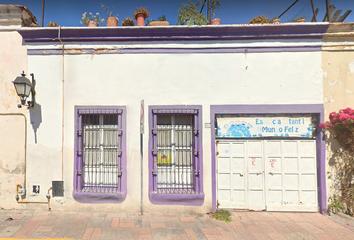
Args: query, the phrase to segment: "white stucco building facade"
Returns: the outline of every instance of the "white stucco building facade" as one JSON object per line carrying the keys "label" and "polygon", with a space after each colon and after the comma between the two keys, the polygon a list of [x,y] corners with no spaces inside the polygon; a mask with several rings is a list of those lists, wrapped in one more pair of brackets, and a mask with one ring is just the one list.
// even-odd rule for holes
{"label": "white stucco building facade", "polygon": [[[213,211],[218,207],[278,211],[326,211],[325,148],[321,132],[316,130],[317,123],[324,120],[323,102],[322,37],[329,25],[324,23],[305,23],[307,24],[194,26],[90,28],[22,28],[18,31],[27,50],[28,68],[26,74],[33,73],[36,80],[36,104],[26,112],[27,119],[26,201],[45,201],[48,189],[56,190],[50,202],[52,209],[68,211],[73,210],[98,211],[203,213]],[[141,117],[144,111],[143,135],[141,139]],[[270,124],[253,131],[260,122]],[[32,191],[33,186],[39,186],[39,193]],[[40,208],[44,206],[33,204],[26,207]],[[57,189],[63,183],[63,191]],[[144,99],[143,112],[140,104]],[[299,135],[296,130],[304,129]]]}

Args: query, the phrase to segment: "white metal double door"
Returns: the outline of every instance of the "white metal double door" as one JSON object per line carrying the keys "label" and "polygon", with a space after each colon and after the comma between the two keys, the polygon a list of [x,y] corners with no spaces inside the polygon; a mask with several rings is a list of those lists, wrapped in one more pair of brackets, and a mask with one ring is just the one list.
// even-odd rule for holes
{"label": "white metal double door", "polygon": [[316,148],[316,141],[311,139],[307,140],[235,140],[221,139],[217,141],[217,197],[219,208],[226,208],[277,211],[318,211]]}

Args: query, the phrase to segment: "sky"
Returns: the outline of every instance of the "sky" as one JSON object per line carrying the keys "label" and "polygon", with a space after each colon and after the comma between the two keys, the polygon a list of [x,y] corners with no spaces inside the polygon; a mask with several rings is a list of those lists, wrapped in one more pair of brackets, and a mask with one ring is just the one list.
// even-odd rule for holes
{"label": "sky", "polygon": [[[133,18],[133,12],[140,6],[146,7],[151,14],[148,20],[157,19],[164,14],[171,25],[176,25],[178,13],[177,12],[182,3],[188,3],[188,0],[92,0],[45,0],[44,19],[43,26],[46,26],[51,21],[57,22],[60,26],[71,27],[84,27],[85,25],[80,24],[83,12],[99,13],[100,17],[106,19],[106,13],[101,7],[101,3],[110,7],[114,6],[114,15],[118,14],[119,22],[119,27],[125,17]],[[264,15],[268,18],[272,18],[278,16],[290,6],[296,0],[219,0],[221,6],[216,11],[215,15],[221,19],[221,24],[241,24],[248,23],[252,18],[260,15]],[[299,0],[292,8],[281,17],[280,22],[290,22],[294,18],[298,18],[303,16],[307,18],[307,22],[311,21],[312,15],[311,0]],[[0,4],[19,4],[27,7],[36,17],[39,24],[41,24],[42,6],[42,0],[1,0]],[[354,10],[354,0],[329,0],[331,6],[334,4],[337,10],[342,9],[341,17],[347,10]],[[326,0],[314,0],[315,8],[320,8],[318,16],[318,21],[322,21],[326,11]],[[345,22],[354,22],[354,11],[345,20]],[[203,11],[206,16],[206,6]],[[107,24],[103,23],[99,26],[104,26]]]}

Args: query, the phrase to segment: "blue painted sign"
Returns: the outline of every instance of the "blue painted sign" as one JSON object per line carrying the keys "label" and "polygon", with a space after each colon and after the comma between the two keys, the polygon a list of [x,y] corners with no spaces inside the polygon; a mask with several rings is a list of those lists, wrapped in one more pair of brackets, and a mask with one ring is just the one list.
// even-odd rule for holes
{"label": "blue painted sign", "polygon": [[267,137],[298,137],[313,138],[312,115],[289,115],[288,116],[282,115],[281,116],[277,115],[219,115],[217,118],[217,137],[224,138],[244,138]]}

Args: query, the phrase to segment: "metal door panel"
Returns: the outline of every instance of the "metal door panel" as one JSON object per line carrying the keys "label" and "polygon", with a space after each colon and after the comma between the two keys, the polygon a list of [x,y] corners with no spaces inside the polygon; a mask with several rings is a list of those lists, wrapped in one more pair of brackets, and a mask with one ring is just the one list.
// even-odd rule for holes
{"label": "metal door panel", "polygon": [[248,195],[247,193],[248,198],[247,201],[248,209],[257,210],[261,210],[265,209],[264,176],[264,165],[263,142],[260,140],[250,140],[246,142],[247,149],[246,147],[248,159],[247,162],[248,169],[247,174],[248,172],[248,179],[246,175],[246,177],[248,184],[248,189],[247,187]]}
{"label": "metal door panel", "polygon": [[[284,205],[293,204],[297,205],[300,201],[299,196],[299,191],[295,190],[285,190],[284,193]],[[280,208],[279,210],[281,210]]]}
{"label": "metal door panel", "polygon": [[244,208],[246,207],[246,193],[245,189],[241,189],[239,190],[235,190],[232,192],[233,206],[233,207]]}
{"label": "metal door panel", "polygon": [[295,141],[284,140],[283,142],[282,140],[282,151],[284,154],[285,152],[287,156],[297,156],[298,152],[297,146],[297,142]]}
{"label": "metal door panel", "polygon": [[313,204],[313,205],[317,204],[317,195],[315,191],[304,191],[306,190],[302,191],[300,199],[300,202],[303,203]]}
{"label": "metal door panel", "polygon": [[252,141],[251,143],[247,141],[221,140],[217,145],[217,149],[218,155],[217,159],[218,193],[218,199],[219,207],[229,207],[241,209],[265,209],[264,188],[264,174],[262,146],[260,141]]}
{"label": "metal door panel", "polygon": [[298,170],[298,158],[296,157],[283,157],[283,172],[287,173],[291,173],[299,171]]}
{"label": "metal door panel", "polygon": [[217,148],[218,155],[217,160],[217,198],[221,208],[223,207],[247,209],[261,210],[265,208],[270,211],[318,211],[316,150],[316,140],[306,140],[241,140],[223,139],[218,141]]}
{"label": "metal door panel", "polygon": [[311,173],[315,174],[316,168],[316,158],[314,157],[302,157],[299,163],[299,169],[301,173]]}
{"label": "metal door panel", "polygon": [[280,206],[282,204],[283,200],[283,193],[282,189],[278,190],[271,189],[273,190],[269,190],[267,196],[267,201],[268,205],[270,202],[273,206],[277,205]]}
{"label": "metal door panel", "polygon": [[[217,190],[219,207],[224,208],[233,208],[238,205],[241,209],[245,207],[245,182],[244,178],[245,172],[245,159],[243,156],[244,152],[244,144],[239,142],[235,143],[227,142],[219,142],[217,146],[218,155],[217,162],[217,184],[218,188]],[[236,157],[241,155],[242,157]]]}
{"label": "metal door panel", "polygon": [[232,188],[235,190],[244,190],[246,185],[245,181],[245,177],[244,174],[237,173],[233,173],[232,176]]}
{"label": "metal door panel", "polygon": [[302,174],[300,177],[300,189],[305,190],[316,190],[317,182],[316,176],[313,174]]}
{"label": "metal door panel", "polygon": [[299,150],[299,154],[303,156],[316,156],[316,151],[315,142],[314,140],[311,140],[307,141],[300,141],[298,142]]}
{"label": "metal door panel", "polygon": [[[265,167],[266,175],[266,202],[267,210],[272,211],[318,211],[317,194],[316,153],[316,144],[315,140],[265,140],[265,155],[268,160]],[[281,152],[275,152],[274,149],[281,149]],[[279,148],[275,148],[278,143]]]}

